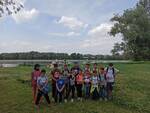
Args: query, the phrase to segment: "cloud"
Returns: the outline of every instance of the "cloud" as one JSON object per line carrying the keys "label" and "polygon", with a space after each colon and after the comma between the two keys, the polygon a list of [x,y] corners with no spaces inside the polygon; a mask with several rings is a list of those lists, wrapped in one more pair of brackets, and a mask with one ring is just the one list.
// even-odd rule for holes
{"label": "cloud", "polygon": [[70,32],[66,34],[68,35],[66,36],[79,36],[81,34],[79,33],[74,32]]}
{"label": "cloud", "polygon": [[109,24],[111,23],[107,24],[109,23],[104,23],[100,24],[100,25],[95,27],[88,32],[88,35],[92,36],[105,35],[103,36],[107,35],[113,25],[114,24]]}
{"label": "cloud", "polygon": [[79,36],[81,34],[79,33],[73,32],[70,32],[66,33],[49,33],[49,35],[53,36],[62,37],[66,37]]}
{"label": "cloud", "polygon": [[39,11],[34,8],[30,10],[28,10],[24,9],[17,13],[18,14],[13,14],[12,17],[17,23],[20,23],[29,21],[33,19],[38,16],[39,12]]}
{"label": "cloud", "polygon": [[70,28],[71,29],[85,28],[89,25],[87,24],[86,24],[76,18],[72,17],[62,16],[57,22],[57,23],[62,24],[65,26]]}
{"label": "cloud", "polygon": [[108,33],[113,25],[112,23],[103,23],[95,27],[88,31],[87,36],[87,37],[83,42],[81,45],[81,48],[86,49],[88,50],[89,48],[92,52],[93,49],[93,51],[95,50],[97,52],[102,52],[104,54],[110,54],[110,52],[114,45],[114,43],[119,42],[123,41],[122,40],[121,35],[119,35],[115,37],[111,37]]}

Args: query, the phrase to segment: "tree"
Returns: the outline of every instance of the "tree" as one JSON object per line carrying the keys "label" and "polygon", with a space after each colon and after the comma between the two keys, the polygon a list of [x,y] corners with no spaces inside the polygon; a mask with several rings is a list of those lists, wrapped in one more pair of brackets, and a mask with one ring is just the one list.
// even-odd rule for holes
{"label": "tree", "polygon": [[24,6],[20,3],[15,0],[0,0],[0,17],[4,16],[5,15],[11,15],[11,14],[19,12]]}
{"label": "tree", "polygon": [[122,42],[123,43],[118,44],[120,43],[115,43],[114,47],[115,48],[111,50],[112,55],[120,55],[121,53],[124,49],[124,43]]}
{"label": "tree", "polygon": [[[139,3],[135,8],[125,10],[123,14],[122,15],[116,14],[111,20],[113,23],[114,21],[114,26],[111,28],[110,35],[114,36],[120,33],[122,34],[123,38],[123,48],[122,48],[125,54],[129,56],[135,60],[143,60],[150,59],[150,19],[148,14],[142,4]],[[116,51],[116,45],[113,51],[112,52],[120,51],[120,49]],[[118,46],[117,48],[118,49]]]}

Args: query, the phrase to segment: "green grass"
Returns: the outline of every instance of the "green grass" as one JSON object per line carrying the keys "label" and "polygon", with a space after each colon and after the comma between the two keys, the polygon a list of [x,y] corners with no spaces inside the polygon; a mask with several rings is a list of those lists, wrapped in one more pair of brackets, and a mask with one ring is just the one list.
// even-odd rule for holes
{"label": "green grass", "polygon": [[[70,103],[66,103],[55,105],[57,106],[53,105],[51,107],[47,107],[47,106],[46,102],[41,104],[41,107],[40,112],[43,113],[150,113],[150,62],[142,62],[138,63],[134,63],[122,64],[116,63],[115,65],[120,71],[121,72],[117,75],[117,79],[114,92],[114,100],[112,101],[104,102],[88,100],[88,101]],[[33,103],[32,105],[32,96],[30,84],[28,81],[30,80],[30,74],[32,70],[32,67],[26,66],[19,66],[21,67],[13,68],[0,68],[0,113],[36,113],[36,109],[35,108]]]}

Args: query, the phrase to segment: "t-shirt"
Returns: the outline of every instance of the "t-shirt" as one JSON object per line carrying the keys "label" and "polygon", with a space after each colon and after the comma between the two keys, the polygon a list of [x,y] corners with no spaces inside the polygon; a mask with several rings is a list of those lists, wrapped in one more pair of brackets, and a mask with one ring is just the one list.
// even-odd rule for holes
{"label": "t-shirt", "polygon": [[49,91],[48,90],[48,82],[47,84],[48,79],[46,75],[44,76],[42,76],[38,77],[37,83],[41,88],[43,92]]}
{"label": "t-shirt", "polygon": [[93,87],[97,87],[98,86],[98,82],[99,80],[98,76],[92,76],[91,80],[92,82]]}
{"label": "t-shirt", "polygon": [[[55,73],[58,72],[60,73],[60,70],[56,68],[57,69],[53,69],[51,72],[52,75],[56,80],[59,79],[59,76]],[[52,83],[56,83],[55,82],[52,78]]]}
{"label": "t-shirt", "polygon": [[80,70],[82,70],[78,67],[74,67],[70,69],[72,70],[70,71],[73,71],[73,74],[74,72],[76,77],[78,75]]}
{"label": "t-shirt", "polygon": [[94,69],[93,67],[93,71],[99,72],[97,71],[99,70],[95,67]]}
{"label": "t-shirt", "polygon": [[108,71],[106,73],[106,78],[107,82],[114,82],[115,79],[114,76],[113,68],[108,68],[104,70]]}
{"label": "t-shirt", "polygon": [[84,75],[84,82],[85,84],[89,84],[90,82],[90,78],[91,80],[90,75]]}
{"label": "t-shirt", "polygon": [[63,74],[64,76],[68,76],[69,72],[69,71],[68,67],[67,69],[63,69]]}
{"label": "t-shirt", "polygon": [[106,85],[106,81],[105,76],[104,74],[101,74],[99,75],[100,85]]}
{"label": "t-shirt", "polygon": [[40,70],[36,71],[36,70],[32,72],[32,85],[36,85],[37,84],[37,80],[39,76],[40,78],[41,72]]}
{"label": "t-shirt", "polygon": [[65,82],[63,79],[58,79],[56,83],[59,89],[60,89],[64,86]]}
{"label": "t-shirt", "polygon": [[76,80],[77,84],[82,84],[83,79],[83,75],[82,74],[78,74],[76,77]]}
{"label": "t-shirt", "polygon": [[85,67],[84,72],[89,72],[90,73],[91,72],[90,68],[86,68]]}
{"label": "t-shirt", "polygon": [[62,79],[64,79],[66,84],[70,83],[69,82],[69,75],[68,77],[69,73],[69,69],[65,69],[64,68],[63,73]]}
{"label": "t-shirt", "polygon": [[75,84],[75,77],[74,76],[70,76],[69,78],[69,82],[70,86],[76,85]]}

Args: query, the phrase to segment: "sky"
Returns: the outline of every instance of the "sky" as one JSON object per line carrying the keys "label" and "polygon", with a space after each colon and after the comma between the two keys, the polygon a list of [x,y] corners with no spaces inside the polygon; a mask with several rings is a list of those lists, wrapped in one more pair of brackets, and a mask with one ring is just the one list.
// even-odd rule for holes
{"label": "sky", "polygon": [[113,25],[110,21],[114,14],[122,14],[124,10],[130,8],[134,7],[138,0],[19,0],[24,4],[24,8],[19,13],[9,16],[5,16],[2,18],[0,18],[0,53],[7,52],[27,52],[31,51],[48,52],[71,53],[94,54],[111,54],[111,50],[113,47],[114,43],[123,41],[120,34],[115,37],[111,37],[108,33]]}

